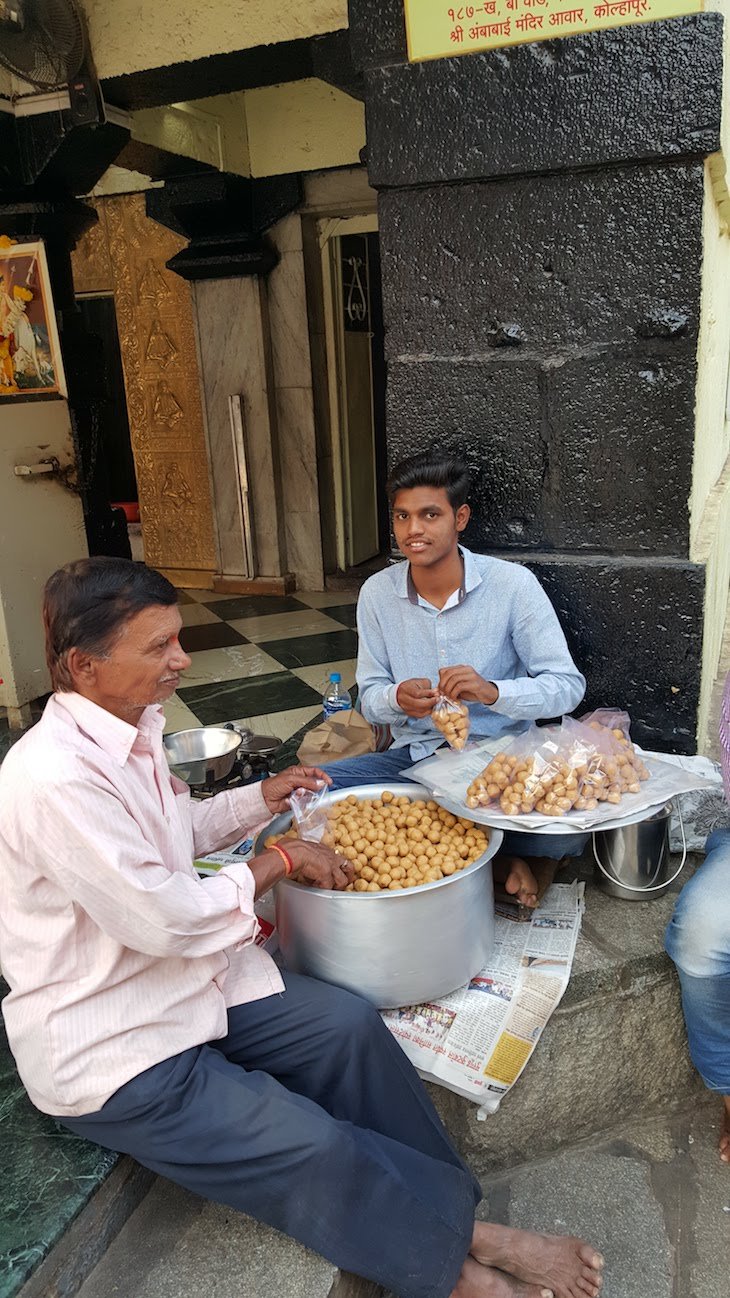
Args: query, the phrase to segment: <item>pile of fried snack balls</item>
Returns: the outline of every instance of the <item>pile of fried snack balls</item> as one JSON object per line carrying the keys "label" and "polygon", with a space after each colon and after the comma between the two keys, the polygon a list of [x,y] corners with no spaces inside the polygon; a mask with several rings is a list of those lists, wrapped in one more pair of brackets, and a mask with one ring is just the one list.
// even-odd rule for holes
{"label": "pile of fried snack balls", "polygon": [[638,793],[642,782],[649,778],[649,772],[627,735],[620,729],[608,729],[594,720],[583,729],[600,732],[595,744],[577,735],[566,739],[555,754],[543,751],[521,754],[498,753],[467,789],[466,804],[471,809],[497,804],[506,815],[514,816],[536,812],[549,816],[564,817],[570,810],[594,811],[602,801],[618,805],[625,793]]}
{"label": "pile of fried snack balls", "polygon": [[[346,890],[358,892],[398,891],[436,881],[462,870],[485,853],[490,832],[439,807],[434,801],[399,797],[385,790],[379,798],[360,800],[353,795],[330,806],[327,812],[328,823],[322,841],[349,859],[354,868],[355,878]],[[286,835],[267,838],[265,846],[298,835],[294,827]]]}

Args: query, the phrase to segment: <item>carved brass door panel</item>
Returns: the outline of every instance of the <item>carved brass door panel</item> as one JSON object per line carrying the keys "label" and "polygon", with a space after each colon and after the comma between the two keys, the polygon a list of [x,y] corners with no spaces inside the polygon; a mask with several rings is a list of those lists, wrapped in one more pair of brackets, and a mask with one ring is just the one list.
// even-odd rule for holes
{"label": "carved brass door panel", "polygon": [[103,198],[96,203],[100,223],[88,231],[73,256],[76,292],[114,292],[146,561],[186,583],[205,586],[217,567],[210,484],[191,295],[188,284],[166,268],[166,263],[184,244],[183,239],[146,217],[143,194]]}

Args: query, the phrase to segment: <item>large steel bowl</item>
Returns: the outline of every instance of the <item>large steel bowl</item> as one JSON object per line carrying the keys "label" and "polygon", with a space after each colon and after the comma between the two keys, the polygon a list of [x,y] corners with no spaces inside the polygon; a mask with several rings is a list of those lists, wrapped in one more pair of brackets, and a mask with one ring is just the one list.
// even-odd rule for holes
{"label": "large steel bowl", "polygon": [[190,785],[212,785],[228,776],[233,767],[237,751],[245,737],[243,732],[227,727],[201,727],[163,735],[163,742],[170,768],[177,776]]}
{"label": "large steel bowl", "polygon": [[[502,832],[491,829],[487,851],[470,866],[442,880],[394,892],[366,893],[313,889],[285,879],[276,888],[276,918],[281,950],[288,968],[352,990],[384,1009],[431,1001],[466,984],[488,960],[494,946],[494,908],[491,860],[502,844]],[[410,800],[431,799],[431,795],[414,783],[371,785],[335,791],[323,800],[332,804],[354,795],[360,800],[379,798],[385,790]],[[257,838],[254,853],[263,851],[267,837],[284,833],[291,825],[291,814],[276,817]]]}

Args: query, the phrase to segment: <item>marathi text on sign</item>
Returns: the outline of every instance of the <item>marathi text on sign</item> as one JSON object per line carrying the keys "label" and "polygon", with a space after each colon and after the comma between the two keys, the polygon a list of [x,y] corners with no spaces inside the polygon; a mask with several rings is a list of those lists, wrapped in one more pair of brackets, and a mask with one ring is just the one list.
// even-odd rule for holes
{"label": "marathi text on sign", "polygon": [[404,0],[410,61],[420,61],[521,43],[673,17],[701,11],[704,0],[594,0],[576,8],[567,0],[487,0],[483,4],[456,5],[446,0]]}

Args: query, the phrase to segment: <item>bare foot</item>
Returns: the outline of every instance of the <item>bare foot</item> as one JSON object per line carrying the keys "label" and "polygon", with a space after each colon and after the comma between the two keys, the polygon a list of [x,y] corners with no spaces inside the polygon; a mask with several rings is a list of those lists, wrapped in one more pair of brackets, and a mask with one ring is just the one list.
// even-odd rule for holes
{"label": "bare foot", "polygon": [[471,1255],[485,1266],[499,1268],[530,1284],[544,1286],[552,1290],[556,1298],[594,1298],[599,1292],[602,1282],[603,1257],[591,1246],[576,1237],[548,1236],[475,1221]]}
{"label": "bare foot", "polygon": [[723,1099],[724,1106],[723,1123],[719,1146],[720,1157],[723,1162],[730,1163],[730,1095],[725,1095]]}
{"label": "bare foot", "polygon": [[456,1287],[452,1292],[451,1298],[554,1298],[551,1290],[545,1286],[526,1284],[492,1267],[481,1265],[469,1256],[465,1262]]}
{"label": "bare foot", "polygon": [[498,854],[493,861],[494,875],[498,882],[504,883],[505,890],[519,902],[529,907],[535,907],[537,903],[537,882],[527,862],[520,858]]}

